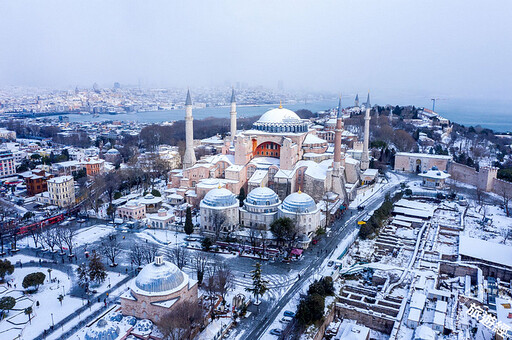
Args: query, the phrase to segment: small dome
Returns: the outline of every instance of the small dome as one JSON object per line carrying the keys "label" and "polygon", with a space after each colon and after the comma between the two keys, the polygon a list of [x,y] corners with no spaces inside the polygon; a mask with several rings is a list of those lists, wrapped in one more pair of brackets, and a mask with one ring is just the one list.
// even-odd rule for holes
{"label": "small dome", "polygon": [[201,204],[204,204],[208,206],[215,207],[227,207],[233,205],[238,204],[236,196],[232,192],[225,188],[216,188],[218,189],[213,189],[208,192],[205,196],[201,202]]}
{"label": "small dome", "polygon": [[175,265],[166,261],[162,261],[162,264],[152,263],[145,266],[136,277],[135,282],[136,287],[144,291],[152,293],[156,293],[170,291],[175,289],[181,285],[185,281],[185,277],[182,271]]}
{"label": "small dome", "polygon": [[283,123],[300,121],[300,117],[294,112],[290,110],[282,108],[275,108],[277,109],[272,109],[266,112],[259,118],[257,122],[262,123]]}
{"label": "small dome", "polygon": [[113,148],[109,150],[105,153],[107,154],[114,155],[116,155],[120,153],[117,149]]}
{"label": "small dome", "polygon": [[119,335],[120,331],[119,327],[103,319],[100,319],[95,326],[90,327],[87,331],[85,335],[85,340],[115,340]]}
{"label": "small dome", "polygon": [[252,205],[264,206],[278,204],[279,202],[279,198],[277,194],[271,189],[267,187],[259,187],[252,190],[248,195],[245,202]]}
{"label": "small dome", "polygon": [[313,198],[307,194],[302,192],[297,192],[291,194],[285,198],[281,207],[285,211],[295,213],[303,213],[314,212],[317,208],[316,204]]}

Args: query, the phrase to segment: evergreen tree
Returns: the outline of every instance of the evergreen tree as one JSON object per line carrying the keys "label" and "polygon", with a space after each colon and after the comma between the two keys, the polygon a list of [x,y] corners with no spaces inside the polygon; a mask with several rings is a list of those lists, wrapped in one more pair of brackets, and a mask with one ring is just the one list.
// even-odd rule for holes
{"label": "evergreen tree", "polygon": [[242,207],[243,207],[244,203],[243,203],[246,197],[245,190],[243,186],[240,190],[238,197],[239,202],[239,206]]}
{"label": "evergreen tree", "polygon": [[255,296],[257,301],[256,302],[258,305],[259,301],[259,296],[263,296],[267,290],[268,289],[267,287],[268,281],[263,279],[261,274],[262,274],[261,266],[259,262],[258,261],[255,265],[255,269],[251,271],[251,275],[253,282],[253,287],[251,288],[246,288],[246,291],[250,292]]}
{"label": "evergreen tree", "polygon": [[3,281],[6,274],[12,274],[14,271],[14,267],[9,260],[2,260],[4,261],[0,261],[0,281]]}
{"label": "evergreen tree", "polygon": [[45,273],[39,272],[35,272],[37,273],[31,273],[25,276],[22,283],[23,288],[28,289],[26,288],[33,287],[37,290],[39,285],[43,284],[46,277]]}
{"label": "evergreen tree", "polygon": [[16,301],[13,297],[9,296],[5,296],[0,299],[0,310],[4,311],[8,311],[12,309],[15,305],[16,303]]}
{"label": "evergreen tree", "polygon": [[107,275],[106,272],[105,267],[101,260],[99,256],[96,252],[94,252],[90,260],[88,268],[88,273],[90,281],[92,281],[99,284],[105,281]]}
{"label": "evergreen tree", "polygon": [[186,218],[184,228],[184,230],[187,235],[191,235],[192,234],[194,230],[194,225],[193,227],[191,208],[189,207],[187,207],[186,212]]}

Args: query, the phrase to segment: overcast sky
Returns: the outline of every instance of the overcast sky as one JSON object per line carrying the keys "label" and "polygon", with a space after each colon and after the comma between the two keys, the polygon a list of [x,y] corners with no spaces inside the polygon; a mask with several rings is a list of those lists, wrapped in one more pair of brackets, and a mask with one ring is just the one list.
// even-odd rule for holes
{"label": "overcast sky", "polygon": [[512,91],[512,1],[360,1],[239,1],[68,1],[16,1],[0,1],[0,85],[22,85],[56,87],[92,86],[94,82],[109,87],[116,81],[125,84],[136,84],[140,81],[147,86],[213,86],[240,81],[253,85],[276,86],[278,80],[283,79],[285,88],[327,91],[365,92],[369,88],[380,93],[442,95],[469,97],[509,98]]}

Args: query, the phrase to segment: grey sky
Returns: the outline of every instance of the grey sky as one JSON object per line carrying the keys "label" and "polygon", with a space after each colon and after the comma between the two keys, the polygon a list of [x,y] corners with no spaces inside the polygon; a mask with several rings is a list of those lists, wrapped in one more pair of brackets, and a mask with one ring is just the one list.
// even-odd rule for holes
{"label": "grey sky", "polygon": [[90,86],[94,82],[110,87],[115,80],[125,84],[137,84],[140,78],[146,86],[214,86],[241,80],[251,85],[275,86],[279,79],[283,80],[286,88],[297,89],[360,92],[369,88],[380,93],[502,97],[509,97],[512,90],[512,21],[512,1],[251,1],[15,1],[0,1],[0,85],[28,85],[57,87]]}

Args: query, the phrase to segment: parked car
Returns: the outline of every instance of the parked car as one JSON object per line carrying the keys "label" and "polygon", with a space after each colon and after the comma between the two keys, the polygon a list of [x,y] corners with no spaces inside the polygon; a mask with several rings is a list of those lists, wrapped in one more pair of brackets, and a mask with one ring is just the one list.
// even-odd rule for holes
{"label": "parked car", "polygon": [[287,310],[284,312],[284,316],[288,317],[293,318],[295,317],[295,313],[291,311]]}
{"label": "parked car", "polygon": [[278,336],[281,336],[282,334],[282,330],[278,329],[272,329],[270,332],[270,334]]}
{"label": "parked car", "polygon": [[332,267],[334,263],[334,261],[329,261],[328,263],[328,267]]}
{"label": "parked car", "polygon": [[291,317],[285,316],[279,320],[282,323],[290,323],[293,319]]}
{"label": "parked car", "polygon": [[360,205],[356,208],[359,210],[364,210],[365,208],[365,206],[364,205]]}

